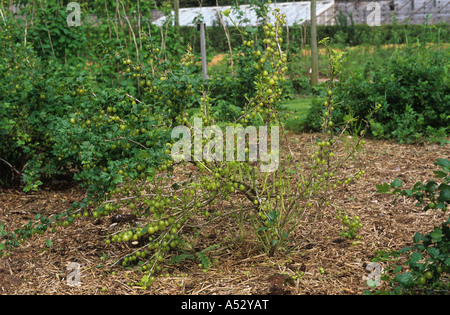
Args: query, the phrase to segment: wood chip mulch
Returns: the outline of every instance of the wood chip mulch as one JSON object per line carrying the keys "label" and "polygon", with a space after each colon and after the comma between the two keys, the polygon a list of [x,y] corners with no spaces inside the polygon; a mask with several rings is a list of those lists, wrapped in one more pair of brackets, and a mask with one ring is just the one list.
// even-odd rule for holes
{"label": "wood chip mulch", "polygon": [[[104,238],[111,224],[110,220],[98,220],[88,217],[82,217],[68,227],[58,227],[56,233],[46,232],[28,239],[8,257],[0,257],[0,294],[21,295],[91,295],[110,294],[133,295],[143,294],[170,295],[186,294],[199,295],[259,294],[268,295],[353,295],[372,290],[366,284],[367,271],[366,266],[376,255],[385,251],[400,249],[412,243],[415,232],[427,232],[444,221],[445,215],[438,211],[423,212],[412,199],[400,198],[395,206],[393,195],[377,194],[376,184],[389,183],[398,178],[403,181],[405,187],[410,187],[418,181],[433,179],[433,170],[439,170],[433,163],[439,158],[450,158],[450,145],[424,144],[401,144],[384,141],[367,140],[360,160],[351,162],[347,170],[350,174],[363,165],[366,172],[361,178],[333,195],[333,205],[323,210],[314,230],[305,243],[300,244],[288,253],[281,253],[273,257],[263,254],[251,236],[240,238],[230,219],[205,227],[196,247],[200,250],[216,243],[221,246],[207,253],[214,264],[205,272],[196,260],[186,260],[176,264],[167,265],[163,277],[158,277],[151,288],[144,289],[133,284],[140,280],[142,273],[134,269],[123,269],[113,263],[129,251],[128,245],[105,245]],[[60,188],[48,187],[38,192],[29,194],[16,190],[0,189],[0,221],[9,232],[24,225],[38,213],[49,215],[63,211],[73,202],[83,198],[84,192],[75,185]],[[342,210],[352,216],[358,215],[363,225],[359,233],[362,237],[359,244],[352,246],[352,240],[339,238],[340,222],[335,218],[338,210]],[[293,141],[296,154],[307,154],[307,144],[312,142],[314,134],[289,135]],[[81,286],[68,286],[67,277],[71,271],[66,268],[74,262],[81,266]],[[382,268],[388,268],[389,262],[381,261]],[[46,245],[46,239],[51,239],[52,247]],[[384,282],[377,289],[387,288]],[[294,280],[294,275],[302,275]]]}

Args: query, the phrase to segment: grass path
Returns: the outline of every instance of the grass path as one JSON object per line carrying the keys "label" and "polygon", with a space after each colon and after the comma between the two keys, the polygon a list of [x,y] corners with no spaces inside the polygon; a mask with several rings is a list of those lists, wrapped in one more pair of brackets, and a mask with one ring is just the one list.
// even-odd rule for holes
{"label": "grass path", "polygon": [[311,98],[306,96],[298,95],[292,99],[287,101],[283,104],[285,111],[288,115],[286,119],[286,127],[290,130],[294,132],[298,132],[302,130],[302,126],[308,115],[311,105]]}

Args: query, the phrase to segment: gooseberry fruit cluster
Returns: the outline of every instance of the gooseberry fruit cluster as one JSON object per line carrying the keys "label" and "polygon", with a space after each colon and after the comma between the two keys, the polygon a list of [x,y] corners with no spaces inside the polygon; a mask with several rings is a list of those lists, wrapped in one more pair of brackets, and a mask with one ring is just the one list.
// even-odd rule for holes
{"label": "gooseberry fruit cluster", "polygon": [[360,235],[356,235],[357,231],[363,226],[360,220],[359,216],[352,216],[354,217],[349,216],[345,213],[342,211],[338,211],[336,218],[342,222],[342,226],[341,231],[339,234],[340,237],[350,239],[357,238],[355,239],[360,239],[361,237]]}

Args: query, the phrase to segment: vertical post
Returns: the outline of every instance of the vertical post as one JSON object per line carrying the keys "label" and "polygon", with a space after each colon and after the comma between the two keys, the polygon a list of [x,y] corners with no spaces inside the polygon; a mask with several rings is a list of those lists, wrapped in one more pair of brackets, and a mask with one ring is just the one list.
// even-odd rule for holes
{"label": "vertical post", "polygon": [[311,0],[311,10],[310,14],[311,22],[311,84],[312,86],[317,85],[318,81],[318,51],[317,42],[316,27],[317,23],[316,16],[316,0]]}
{"label": "vertical post", "polygon": [[179,10],[180,4],[179,0],[174,0],[174,10],[175,24],[176,30],[178,33],[179,25]]}
{"label": "vertical post", "polygon": [[202,72],[204,81],[208,80],[207,67],[206,48],[206,44],[205,27],[205,23],[201,23],[199,24],[200,30],[200,43],[201,47],[202,65]]}

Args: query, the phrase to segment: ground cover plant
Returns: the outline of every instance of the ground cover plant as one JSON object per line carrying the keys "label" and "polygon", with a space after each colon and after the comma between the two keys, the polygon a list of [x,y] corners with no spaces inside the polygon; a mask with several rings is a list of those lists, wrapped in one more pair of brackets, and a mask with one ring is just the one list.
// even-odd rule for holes
{"label": "ground cover plant", "polygon": [[392,266],[392,273],[396,275],[391,279],[395,292],[399,292],[403,294],[409,294],[417,292],[426,293],[441,292],[448,292],[448,283],[441,282],[450,271],[450,255],[449,251],[450,247],[449,241],[450,231],[449,227],[450,221],[447,212],[447,207],[449,203],[450,193],[449,178],[448,173],[450,170],[450,160],[441,158],[434,163],[442,169],[434,171],[435,176],[442,181],[430,180],[424,183],[420,182],[415,183],[411,189],[401,189],[402,185],[402,181],[397,178],[389,186],[387,183],[377,186],[379,192],[384,193],[391,193],[401,196],[414,197],[417,202],[416,206],[423,206],[423,211],[442,211],[444,214],[444,221],[439,226],[435,226],[432,231],[424,234],[417,232],[414,236],[414,242],[412,246],[408,246],[386,255],[397,258],[403,255],[408,258],[404,264],[409,268],[408,271],[402,271],[402,265]]}

